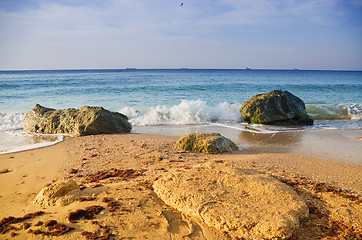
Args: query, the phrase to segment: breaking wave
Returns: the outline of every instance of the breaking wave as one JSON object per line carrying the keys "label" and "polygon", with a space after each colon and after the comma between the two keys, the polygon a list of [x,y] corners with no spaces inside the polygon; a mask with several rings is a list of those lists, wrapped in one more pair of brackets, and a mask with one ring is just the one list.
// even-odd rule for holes
{"label": "breaking wave", "polygon": [[182,100],[180,104],[172,106],[162,106],[150,107],[146,112],[141,112],[134,108],[126,107],[120,110],[121,113],[129,117],[129,121],[134,125],[150,125],[173,124],[199,124],[217,122],[241,122],[241,116],[239,112],[241,105],[236,104],[220,103],[215,106],[208,105],[206,101],[197,100],[193,101]]}
{"label": "breaking wave", "polygon": [[362,104],[351,103],[349,104],[310,104],[306,105],[307,111],[310,116],[316,120],[353,120],[357,121],[362,120]]}
{"label": "breaking wave", "polygon": [[[241,104],[232,104],[225,102],[215,105],[211,105],[204,101],[198,100],[192,101],[182,100],[179,105],[167,106],[161,106],[151,107],[144,112],[132,107],[126,107],[118,111],[129,117],[129,121],[134,125],[146,126],[147,125],[178,124],[193,124],[216,123],[233,123],[242,121],[239,109],[240,111]],[[358,121],[362,120],[362,104],[352,104],[306,104],[308,114],[316,120],[351,120]]]}
{"label": "breaking wave", "polygon": [[23,122],[25,115],[25,113],[18,113],[14,112],[8,113],[4,112],[0,112],[0,132],[10,131],[17,130],[21,130],[23,127]]}
{"label": "breaking wave", "polygon": [[1,112],[0,115],[0,154],[4,154],[9,153],[20,151],[48,146],[55,144],[63,140],[63,135],[59,134],[53,134],[49,135],[41,134],[29,134],[22,131],[23,127],[23,123],[26,113],[19,113],[13,112],[9,113]]}
{"label": "breaking wave", "polygon": [[[181,125],[188,125],[209,124],[216,126],[243,131],[263,133],[275,133],[286,130],[281,128],[266,127],[254,125],[251,126],[244,123],[240,124],[242,121],[240,111],[241,104],[232,104],[224,102],[212,105],[205,101],[199,100],[190,101],[186,100],[182,100],[179,104],[171,106],[153,106],[144,111],[131,107],[125,107],[119,111],[127,116],[131,124],[135,126]],[[53,137],[34,134],[29,134],[22,132],[25,113],[9,112],[11,113],[0,112],[0,154],[16,151],[51,145],[60,141],[64,138],[60,135],[52,136]],[[334,129],[362,129],[362,104],[355,104],[306,104],[307,111],[316,121],[312,129],[318,129],[322,128],[327,129],[331,128]],[[299,129],[287,129],[290,131],[299,131]]]}
{"label": "breaking wave", "polygon": [[[241,116],[239,111],[242,104],[232,104],[224,102],[213,105],[201,100],[182,100],[179,104],[171,106],[164,105],[162,106],[153,106],[144,111],[141,111],[132,107],[125,107],[118,112],[128,116],[130,122],[134,125],[144,126],[153,125],[185,125],[196,124],[219,123],[225,124],[230,123],[238,123],[242,122]],[[362,104],[352,103],[354,104],[306,104],[308,114],[316,120],[345,120],[362,121]],[[22,131],[24,118],[26,114],[13,112],[8,113],[4,112],[0,112],[0,132],[15,132]]]}

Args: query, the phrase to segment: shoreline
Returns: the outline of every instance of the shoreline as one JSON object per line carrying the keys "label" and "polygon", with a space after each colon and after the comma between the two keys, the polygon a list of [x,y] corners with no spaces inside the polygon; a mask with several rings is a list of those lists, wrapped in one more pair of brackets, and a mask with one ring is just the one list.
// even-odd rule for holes
{"label": "shoreline", "polygon": [[308,157],[312,157],[336,162],[353,163],[362,165],[362,141],[358,139],[362,136],[362,129],[318,129],[306,130],[306,129],[291,131],[280,131],[276,128],[275,130],[269,126],[264,126],[269,128],[259,132],[252,129],[243,130],[225,126],[208,124],[209,125],[197,125],[181,126],[177,125],[151,126],[138,126],[132,131],[138,134],[152,134],[166,136],[180,137],[189,133],[197,132],[202,133],[217,132],[231,140],[242,149],[254,148],[264,152],[264,148],[270,149],[277,153],[282,153],[287,152]]}
{"label": "shoreline", "polygon": [[[215,239],[219,237],[218,233],[194,219],[185,220],[178,212],[162,203],[152,191],[152,184],[156,179],[174,172],[182,172],[209,161],[217,161],[238,168],[253,169],[273,176],[293,187],[308,203],[310,210],[310,219],[295,233],[298,239],[311,239],[310,230],[320,224],[318,217],[328,224],[328,211],[333,220],[358,229],[362,224],[362,211],[360,207],[362,191],[362,165],[358,163],[336,161],[325,154],[323,158],[313,151],[309,154],[301,153],[323,139],[330,139],[325,143],[345,141],[348,145],[360,132],[347,134],[347,138],[341,138],[344,133],[333,133],[336,138],[331,138],[329,134],[322,135],[318,134],[312,135],[297,132],[292,134],[282,134],[276,138],[268,136],[243,135],[238,145],[244,146],[239,150],[228,154],[209,155],[178,151],[172,147],[179,137],[175,136],[136,134],[102,135],[79,137],[70,137],[52,146],[20,152],[0,155],[1,168],[10,170],[0,174],[0,219],[11,216],[20,217],[28,213],[43,210],[46,214],[28,222],[33,224],[31,229],[35,229],[34,222],[54,219],[76,229],[58,238],[63,239],[85,238],[80,235],[82,231],[94,232],[97,226],[84,219],[75,224],[67,221],[67,214],[74,210],[97,204],[104,206],[106,210],[101,214],[97,215],[96,220],[109,227],[118,239],[122,237],[151,238],[171,236],[178,237],[187,235],[188,221],[203,230],[191,232],[195,239]],[[123,181],[112,179],[101,180],[94,183],[85,183],[88,196],[94,196],[95,200],[82,202],[76,201],[64,207],[50,207],[44,208],[31,203],[42,187],[54,181],[70,178],[79,183],[84,182],[86,176],[97,171],[107,171],[111,169],[132,169],[144,171],[144,175]],[[30,234],[23,230],[13,230],[1,236],[10,237],[11,232],[17,234],[14,239],[37,239],[36,235]],[[102,200],[105,197],[115,200],[121,207],[112,212]],[[322,236],[323,229],[314,229],[313,233]],[[328,189],[316,190],[315,186],[324,186]],[[362,143],[358,141],[351,147]],[[94,187],[97,182],[100,186]]]}
{"label": "shoreline", "polygon": [[[286,129],[281,130],[275,129],[259,129],[246,127],[245,129],[219,124],[201,124],[199,125],[169,125],[147,126],[134,126],[131,134],[158,135],[163,136],[171,136],[179,138],[189,133],[197,132],[202,133],[217,132],[230,139],[242,149],[249,148],[260,148],[260,150],[267,147],[277,152],[289,152],[315,158],[326,159],[332,161],[349,163],[362,164],[362,154],[361,145],[362,129],[314,129],[312,130],[295,128],[295,130],[290,131]],[[28,144],[21,147],[17,147],[6,152],[0,152],[0,156],[8,154],[33,150],[51,146],[59,143],[72,136],[65,134],[36,134],[35,136],[27,135],[28,140]],[[36,143],[31,144],[31,141]]]}

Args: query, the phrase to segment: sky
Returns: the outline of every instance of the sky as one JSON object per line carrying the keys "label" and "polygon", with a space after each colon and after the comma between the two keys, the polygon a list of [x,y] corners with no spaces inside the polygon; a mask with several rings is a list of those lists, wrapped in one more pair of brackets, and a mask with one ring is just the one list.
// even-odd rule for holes
{"label": "sky", "polygon": [[51,69],[113,69],[133,67],[140,68],[207,68],[238,69],[247,67],[265,69],[291,69],[362,70],[362,0],[171,0],[0,0],[0,70]]}

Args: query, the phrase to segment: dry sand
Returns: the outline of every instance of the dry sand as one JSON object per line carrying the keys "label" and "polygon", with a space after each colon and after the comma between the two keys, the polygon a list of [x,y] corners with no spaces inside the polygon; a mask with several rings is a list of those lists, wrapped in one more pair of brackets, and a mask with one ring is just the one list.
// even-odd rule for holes
{"label": "dry sand", "polygon": [[[252,144],[230,154],[211,155],[181,152],[172,147],[179,137],[134,134],[123,135],[102,135],[72,138],[67,138],[61,143],[45,148],[9,154],[0,155],[0,220],[9,216],[22,217],[26,214],[44,210],[43,215],[27,219],[22,222],[8,225],[14,228],[0,235],[0,239],[88,239],[96,239],[102,237],[112,239],[227,239],[228,235],[209,228],[203,223],[189,216],[184,215],[163,203],[152,190],[152,182],[169,173],[186,171],[197,164],[214,160],[221,161],[230,166],[253,169],[270,174],[291,186],[307,202],[310,213],[309,219],[302,223],[300,228],[291,239],[318,239],[329,236],[349,237],[361,237],[362,219],[361,197],[362,193],[362,165],[357,163],[339,162],[325,156],[314,154],[301,154],[301,151],[290,151],[289,147],[277,142],[263,145]],[[45,208],[32,204],[33,199],[46,184],[65,178],[72,178],[85,188],[81,193],[91,201],[76,201],[66,206]],[[92,220],[82,219],[75,222],[69,222],[68,213],[94,205],[105,207]],[[39,221],[45,222],[50,219],[75,229],[59,237],[43,235],[48,229],[45,224],[35,225]],[[111,172],[110,169],[129,170],[140,170],[142,176],[112,177],[99,180],[94,178],[96,171]],[[30,229],[38,230],[41,235],[26,232]],[[30,228],[26,230],[24,223],[31,223]]]}

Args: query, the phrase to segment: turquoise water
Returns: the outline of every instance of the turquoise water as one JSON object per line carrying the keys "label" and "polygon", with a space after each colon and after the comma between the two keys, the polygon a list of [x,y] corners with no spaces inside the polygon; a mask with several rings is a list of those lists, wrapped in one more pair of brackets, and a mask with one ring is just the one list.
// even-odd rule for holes
{"label": "turquoise water", "polygon": [[85,105],[96,106],[102,106],[109,110],[121,112],[128,116],[135,129],[139,126],[146,126],[220,124],[243,129],[245,124],[241,123],[241,118],[239,112],[240,106],[254,95],[277,89],[287,90],[302,99],[306,104],[308,113],[317,120],[315,126],[307,129],[320,128],[337,128],[362,129],[362,71],[320,71],[286,70],[207,70],[188,69],[168,70],[132,70],[64,70],[42,71],[0,71],[0,133],[3,140],[0,140],[0,153],[1,146],[13,144],[9,136],[20,135],[24,114],[31,109],[38,103],[47,107],[61,109],[73,107],[77,108]]}

